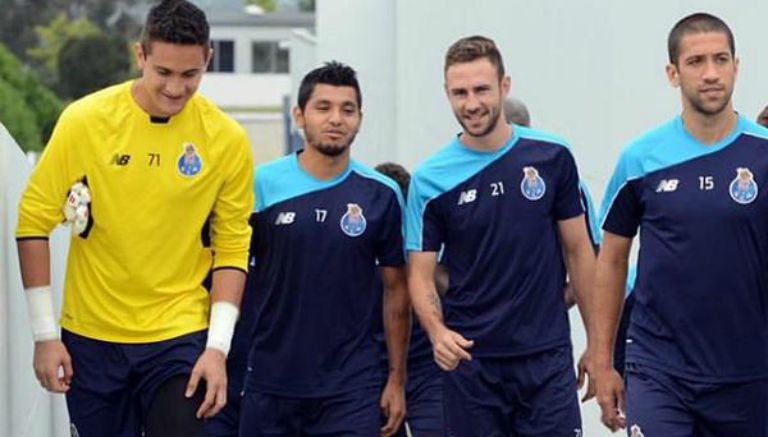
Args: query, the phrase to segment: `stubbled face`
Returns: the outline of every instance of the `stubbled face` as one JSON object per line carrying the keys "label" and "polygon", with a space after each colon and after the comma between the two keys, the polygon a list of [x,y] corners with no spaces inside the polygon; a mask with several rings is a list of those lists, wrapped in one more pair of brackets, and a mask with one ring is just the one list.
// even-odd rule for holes
{"label": "stubbled face", "polygon": [[197,90],[210,58],[210,52],[198,45],[185,45],[156,41],[151,43],[151,48],[147,54],[139,43],[135,46],[138,65],[142,72],[142,76],[137,83],[137,99],[144,110],[155,116],[172,116],[182,111],[189,100]]}
{"label": "stubbled face", "polygon": [[348,86],[336,86],[319,83],[315,86],[304,110],[296,106],[293,111],[297,127],[304,129],[306,146],[311,147],[327,156],[339,156],[347,152],[359,129],[362,118],[361,110],[357,102],[357,96],[355,88]]}
{"label": "stubbled face", "polygon": [[494,131],[501,119],[503,100],[509,90],[510,82],[508,76],[499,81],[497,70],[487,58],[481,58],[471,62],[454,64],[449,67],[445,74],[445,90],[455,116],[466,134],[475,137],[483,137]]}
{"label": "stubbled face", "polygon": [[734,58],[729,47],[727,35],[721,32],[712,31],[685,35],[680,42],[680,49],[677,64],[668,64],[667,69],[668,79],[673,86],[680,87],[685,110],[692,111],[708,116],[720,114],[725,110],[731,110],[731,99],[738,70],[738,59]]}

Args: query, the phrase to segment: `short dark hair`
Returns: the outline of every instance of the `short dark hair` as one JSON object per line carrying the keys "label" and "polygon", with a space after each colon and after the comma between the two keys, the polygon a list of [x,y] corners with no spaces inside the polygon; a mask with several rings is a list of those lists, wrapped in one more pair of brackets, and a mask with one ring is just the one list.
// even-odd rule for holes
{"label": "short dark hair", "polygon": [[487,58],[492,65],[496,68],[499,80],[503,79],[505,72],[502,57],[494,41],[484,36],[475,35],[463,38],[457,41],[450,46],[445,56],[444,69],[445,74],[450,66],[459,63],[465,63],[472,62],[478,59]]}
{"label": "short dark hair", "polygon": [[145,53],[149,53],[151,49],[151,42],[158,41],[183,45],[197,45],[202,46],[207,54],[210,47],[210,28],[205,13],[195,5],[185,0],[163,0],[150,9],[141,36],[141,43]]}
{"label": "short dark hair", "polygon": [[317,84],[325,84],[339,87],[344,86],[353,87],[356,93],[356,98],[358,109],[362,109],[362,102],[361,93],[355,70],[349,66],[337,61],[330,61],[306,74],[302,80],[299,88],[298,97],[298,106],[303,112]]}
{"label": "short dark hair", "polygon": [[706,13],[695,13],[685,17],[676,23],[670,32],[668,38],[668,53],[670,63],[677,65],[678,60],[680,53],[680,44],[683,37],[687,35],[695,33],[716,32],[724,33],[727,37],[731,55],[735,57],[735,41],[732,32],[726,23],[721,19],[713,15]]}
{"label": "short dark hair", "polygon": [[375,168],[375,170],[387,176],[395,181],[399,186],[402,192],[403,196],[407,198],[409,184],[411,177],[409,173],[402,165],[391,162],[387,162],[379,164]]}

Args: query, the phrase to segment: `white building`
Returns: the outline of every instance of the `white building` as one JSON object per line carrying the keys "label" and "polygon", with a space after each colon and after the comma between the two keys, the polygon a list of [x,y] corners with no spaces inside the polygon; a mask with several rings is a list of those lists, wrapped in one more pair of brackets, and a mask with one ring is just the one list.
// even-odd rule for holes
{"label": "white building", "polygon": [[314,31],[314,14],[299,12],[279,12],[264,14],[247,13],[242,6],[242,0],[228,1],[199,1],[195,1],[206,13],[211,26],[211,36],[214,56],[200,89],[201,93],[209,98],[243,125],[248,133],[256,162],[262,162],[280,156],[285,153],[287,128],[284,118],[284,106],[288,104],[287,96],[291,93],[290,68],[290,40],[294,30]]}

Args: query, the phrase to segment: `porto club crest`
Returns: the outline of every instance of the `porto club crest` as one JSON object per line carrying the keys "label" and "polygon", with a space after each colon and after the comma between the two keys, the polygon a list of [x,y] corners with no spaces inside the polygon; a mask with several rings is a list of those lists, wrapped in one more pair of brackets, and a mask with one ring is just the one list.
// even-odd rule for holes
{"label": "porto club crest", "polygon": [[753,173],[747,168],[740,168],[742,167],[736,169],[737,177],[729,184],[729,194],[734,201],[740,204],[748,204],[754,201],[758,194],[758,186],[754,179]]}
{"label": "porto club crest", "polygon": [[523,167],[524,176],[521,183],[521,191],[524,197],[532,201],[540,200],[546,193],[546,184],[539,174],[538,170],[531,166]]}
{"label": "porto club crest", "polygon": [[195,145],[188,142],[183,145],[182,149],[182,153],[179,158],[177,163],[177,167],[180,173],[185,176],[193,176],[199,173],[202,168],[202,160],[196,149]]}
{"label": "porto club crest", "polygon": [[363,209],[358,204],[352,203],[347,203],[347,212],[341,217],[340,224],[341,230],[347,235],[351,237],[357,237],[363,234],[366,228],[367,224],[366,218],[363,214]]}

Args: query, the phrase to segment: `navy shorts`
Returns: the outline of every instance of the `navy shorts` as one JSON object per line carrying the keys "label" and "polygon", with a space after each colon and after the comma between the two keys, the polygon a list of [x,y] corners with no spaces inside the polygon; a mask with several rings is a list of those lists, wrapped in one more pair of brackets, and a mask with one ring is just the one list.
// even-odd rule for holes
{"label": "navy shorts", "polygon": [[767,427],[768,407],[768,380],[762,380],[739,383],[709,383],[695,382],[672,376],[662,371],[629,362],[626,367],[626,421],[628,436],[699,437],[744,436],[755,437],[764,437],[768,435]]}
{"label": "navy shorts", "polygon": [[449,435],[459,437],[531,436],[552,437],[573,437],[581,434],[581,421],[571,347],[563,346],[531,355],[503,359],[475,358],[471,361],[461,361],[457,369],[444,374],[445,415]]}
{"label": "navy shorts", "polygon": [[[409,373],[405,394],[407,411],[404,423],[394,435],[396,437],[408,437],[407,427],[412,437],[441,437],[445,435],[442,373],[435,365],[433,369],[428,369],[424,371]],[[382,423],[386,422],[386,418],[382,418]]]}
{"label": "navy shorts", "polygon": [[240,435],[249,437],[310,436],[368,437],[380,435],[380,410],[379,406],[380,392],[379,388],[373,387],[353,391],[337,395],[317,398],[299,398],[275,395],[246,389],[241,403],[240,426]]}
{"label": "navy shorts", "polygon": [[247,366],[247,353],[241,353],[242,351],[236,350],[233,342],[233,348],[230,352],[227,362],[228,390],[226,406],[215,416],[206,421],[204,429],[204,437],[238,437],[239,427],[239,418],[244,384],[245,374]]}
{"label": "navy shorts", "polygon": [[238,437],[239,433],[239,421],[242,393],[234,393],[230,391],[228,393],[226,406],[215,416],[207,420],[204,426],[204,437]]}
{"label": "navy shorts", "polygon": [[408,380],[406,386],[406,406],[407,410],[406,423],[413,437],[432,436],[440,436],[444,435],[443,375],[439,368],[437,369],[408,375]]}
{"label": "navy shorts", "polygon": [[72,428],[77,430],[79,437],[135,437],[140,434],[156,390],[170,379],[179,375],[189,375],[195,363],[205,347],[206,331],[196,332],[165,341],[137,344],[112,343],[88,338],[63,330],[62,339],[72,359],[74,375],[66,399]]}

